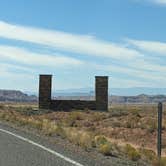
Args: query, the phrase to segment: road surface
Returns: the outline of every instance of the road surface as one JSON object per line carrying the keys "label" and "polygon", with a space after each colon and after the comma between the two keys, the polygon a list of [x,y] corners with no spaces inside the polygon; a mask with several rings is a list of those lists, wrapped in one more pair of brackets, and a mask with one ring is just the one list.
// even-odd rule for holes
{"label": "road surface", "polygon": [[22,136],[14,131],[12,131],[5,127],[1,125],[0,126],[0,166],[82,166],[84,165],[66,156],[36,142],[31,140],[28,138]]}
{"label": "road surface", "polygon": [[44,137],[39,134],[28,131],[25,132],[25,129],[20,128],[16,127],[11,127],[11,124],[5,123],[0,121],[0,166],[122,166],[126,165],[131,166],[135,166],[138,164],[124,160],[114,157],[107,157],[100,154],[96,152],[86,152],[77,146],[70,145],[67,141],[59,138],[54,138],[54,143],[50,141]]}

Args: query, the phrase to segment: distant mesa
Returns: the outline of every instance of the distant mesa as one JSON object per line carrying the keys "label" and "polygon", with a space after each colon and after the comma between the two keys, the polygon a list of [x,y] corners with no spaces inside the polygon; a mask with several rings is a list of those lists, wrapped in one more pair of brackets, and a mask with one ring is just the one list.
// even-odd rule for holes
{"label": "distant mesa", "polygon": [[[138,95],[132,95],[128,96],[122,95],[113,95],[109,96],[109,103],[148,103],[157,103],[163,101],[161,102],[166,102],[166,95],[151,95],[142,94]],[[16,90],[2,90],[4,89],[0,90],[0,101],[3,102],[37,102],[38,100],[37,96],[35,95],[29,95],[23,92]],[[65,93],[65,91],[62,92],[56,93],[56,97],[54,93],[53,95],[54,97],[52,98],[63,100],[63,99],[68,100],[93,100],[94,98],[94,91],[89,91],[89,93],[81,92],[80,93],[76,92],[72,93],[72,92]]]}
{"label": "distant mesa", "polygon": [[16,90],[0,90],[0,101],[7,102],[37,102],[37,97],[34,95],[28,95],[20,91]]}

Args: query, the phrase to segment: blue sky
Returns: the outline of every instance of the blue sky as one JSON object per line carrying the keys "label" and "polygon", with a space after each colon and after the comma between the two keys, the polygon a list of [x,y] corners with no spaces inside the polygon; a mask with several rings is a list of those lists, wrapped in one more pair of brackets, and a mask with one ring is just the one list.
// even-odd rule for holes
{"label": "blue sky", "polygon": [[110,77],[109,84],[109,88],[122,87],[126,88],[131,87],[166,87],[166,35],[165,31],[166,27],[166,0],[90,0],[69,0],[27,0],[0,0],[0,86],[1,89],[18,89],[26,91],[37,91],[38,87],[38,74],[53,74],[53,89],[60,89],[94,87],[94,75],[107,75]]}

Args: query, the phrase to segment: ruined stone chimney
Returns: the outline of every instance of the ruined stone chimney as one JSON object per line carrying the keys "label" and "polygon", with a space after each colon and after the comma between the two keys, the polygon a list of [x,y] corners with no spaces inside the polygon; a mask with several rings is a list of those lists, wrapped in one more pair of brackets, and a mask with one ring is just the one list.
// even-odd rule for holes
{"label": "ruined stone chimney", "polygon": [[52,80],[52,75],[40,75],[39,82],[39,108],[42,109],[48,109],[50,108],[51,100],[51,96]]}
{"label": "ruined stone chimney", "polygon": [[96,76],[95,78],[96,80],[95,79],[95,84],[96,100],[96,110],[103,111],[108,111],[108,76]]}

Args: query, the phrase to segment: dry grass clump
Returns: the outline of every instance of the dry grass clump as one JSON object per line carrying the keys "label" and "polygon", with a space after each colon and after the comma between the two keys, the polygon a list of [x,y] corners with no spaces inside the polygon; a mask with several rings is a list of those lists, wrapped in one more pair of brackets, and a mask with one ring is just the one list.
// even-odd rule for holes
{"label": "dry grass clump", "polygon": [[66,135],[65,129],[59,125],[57,125],[55,130],[55,134],[58,136],[59,136],[64,139],[64,138],[68,137]]}
{"label": "dry grass clump", "polygon": [[116,156],[119,154],[120,154],[120,150],[117,145],[118,144],[112,144],[105,136],[101,135],[98,135],[94,137],[94,143],[96,148],[97,146],[97,150],[101,153],[105,155],[109,155]]}
{"label": "dry grass clump", "polygon": [[157,123],[156,119],[149,119],[148,121],[147,128],[150,133],[151,133],[157,130]]}
{"label": "dry grass clump", "polygon": [[[156,107],[152,105],[148,106],[138,105],[133,105],[111,106],[111,107],[108,113],[104,112],[98,112],[87,110],[88,111],[54,112],[49,112],[49,110],[37,110],[34,106],[14,105],[4,105],[0,106],[0,119],[1,119],[15,123],[21,126],[28,126],[36,129],[48,136],[52,136],[56,135],[66,139],[73,143],[82,147],[87,150],[94,148],[98,151],[104,155],[111,155],[125,157],[127,156],[130,159],[136,161],[140,159],[140,158],[150,163],[157,157],[153,151],[147,149],[156,149],[156,131],[157,125],[156,121],[157,115]],[[163,123],[165,128],[163,128],[163,137],[166,136],[166,121],[164,121],[166,114],[163,113]],[[126,143],[136,145],[140,148],[136,149],[130,145],[125,145]],[[163,148],[165,148],[166,141],[163,141]],[[117,145],[113,143],[115,141]],[[139,149],[141,148],[146,148],[146,149]]]}
{"label": "dry grass clump", "polygon": [[112,155],[112,145],[109,143],[105,143],[107,144],[100,145],[99,148],[99,152],[107,156]]}
{"label": "dry grass clump", "polygon": [[128,158],[134,161],[136,161],[140,159],[141,158],[141,154],[138,152],[140,151],[138,151],[133,147],[129,144],[126,144],[125,149],[124,149],[126,154]]}
{"label": "dry grass clump", "polygon": [[166,157],[162,157],[161,159],[156,159],[154,162],[153,160],[152,166],[166,166]]}
{"label": "dry grass clump", "polygon": [[146,160],[151,163],[155,160],[157,159],[156,153],[153,151],[149,149],[140,148],[139,151],[143,159]]}
{"label": "dry grass clump", "polygon": [[47,119],[43,119],[41,122],[41,127],[43,128],[41,128],[45,135],[51,136],[56,133],[57,127],[57,126],[54,122],[50,121]]}
{"label": "dry grass clump", "polygon": [[92,116],[92,121],[95,122],[101,121],[107,118],[108,116],[108,114],[107,113],[99,112],[94,112]]}
{"label": "dry grass clump", "polygon": [[72,127],[76,127],[76,121],[79,121],[84,119],[84,115],[80,112],[72,111],[74,112],[67,113],[69,114],[66,120],[65,118],[63,121],[63,124],[66,126]]}
{"label": "dry grass clump", "polygon": [[130,113],[128,111],[123,108],[117,107],[119,108],[114,107],[116,108],[112,108],[108,111],[110,111],[110,116],[113,117],[117,117],[126,116]]}
{"label": "dry grass clump", "polygon": [[134,115],[128,117],[127,116],[126,121],[124,126],[127,128],[132,128],[130,129],[139,128],[139,125],[140,117],[136,116],[132,116]]}
{"label": "dry grass clump", "polygon": [[94,135],[92,133],[84,131],[78,130],[75,128],[65,128],[64,131],[65,129],[66,136],[69,141],[73,143],[82,147],[87,150],[91,148],[93,145],[93,141]]}
{"label": "dry grass clump", "polygon": [[106,137],[102,135],[99,135],[94,137],[94,142],[97,148],[98,147],[101,145],[103,145],[107,143],[108,141]]}

